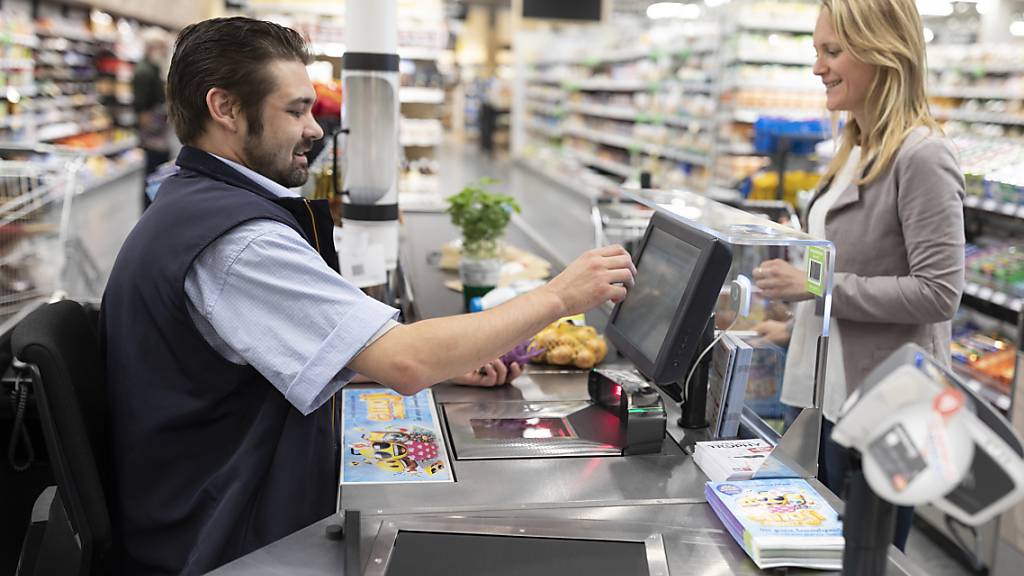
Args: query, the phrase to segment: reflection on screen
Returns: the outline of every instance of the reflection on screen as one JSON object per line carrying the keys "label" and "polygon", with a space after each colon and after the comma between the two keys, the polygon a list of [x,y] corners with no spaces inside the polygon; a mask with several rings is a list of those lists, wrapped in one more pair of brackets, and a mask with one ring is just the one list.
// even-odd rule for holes
{"label": "reflection on screen", "polygon": [[700,250],[655,227],[640,257],[635,285],[622,304],[614,323],[625,337],[652,363],[656,361],[658,352],[666,337],[677,308],[700,256]]}

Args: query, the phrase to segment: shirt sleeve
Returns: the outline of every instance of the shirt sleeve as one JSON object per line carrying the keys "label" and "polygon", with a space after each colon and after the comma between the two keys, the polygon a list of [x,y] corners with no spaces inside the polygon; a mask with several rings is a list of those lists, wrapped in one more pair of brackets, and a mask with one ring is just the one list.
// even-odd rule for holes
{"label": "shirt sleeve", "polygon": [[262,374],[302,413],[309,414],[320,406],[356,374],[345,366],[366,346],[396,324],[397,310],[367,296],[327,266],[318,253],[292,228],[272,220],[256,220],[235,228],[206,248],[193,264],[186,279],[186,293],[191,303],[215,334],[204,331],[204,336],[222,355],[229,349]]}

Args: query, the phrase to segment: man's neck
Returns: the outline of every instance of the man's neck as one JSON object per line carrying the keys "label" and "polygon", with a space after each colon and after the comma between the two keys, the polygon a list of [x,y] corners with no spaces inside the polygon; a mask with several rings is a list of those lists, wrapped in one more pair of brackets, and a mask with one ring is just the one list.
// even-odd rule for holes
{"label": "man's neck", "polygon": [[204,138],[193,143],[193,147],[221,158],[229,160],[246,167],[252,169],[244,159],[241,153],[228,143],[218,142],[208,138]]}

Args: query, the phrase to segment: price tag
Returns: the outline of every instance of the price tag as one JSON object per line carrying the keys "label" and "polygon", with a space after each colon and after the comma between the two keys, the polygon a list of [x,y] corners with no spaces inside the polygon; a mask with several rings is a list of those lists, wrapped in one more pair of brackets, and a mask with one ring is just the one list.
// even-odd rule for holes
{"label": "price tag", "polygon": [[825,282],[826,270],[826,253],[823,247],[813,246],[808,248],[807,253],[807,275],[805,285],[807,292],[819,297],[823,296],[823,287]]}
{"label": "price tag", "polygon": [[964,200],[964,206],[971,208],[976,208],[980,202],[980,198],[976,196],[967,196]]}
{"label": "price tag", "polygon": [[996,200],[992,199],[988,199],[983,201],[981,205],[982,209],[984,210],[993,212],[997,210],[998,204]]}
{"label": "price tag", "polygon": [[1005,215],[1012,216],[1016,214],[1019,208],[1015,205],[1007,203],[1003,205],[1001,212]]}
{"label": "price tag", "polygon": [[1020,206],[1017,210],[1016,215],[1017,218],[1024,218],[1024,206]]}
{"label": "price tag", "polygon": [[992,288],[986,287],[981,287],[978,292],[977,296],[984,300],[991,300],[994,292]]}
{"label": "price tag", "polygon": [[965,286],[965,293],[972,296],[977,296],[980,287],[977,283],[969,282]]}

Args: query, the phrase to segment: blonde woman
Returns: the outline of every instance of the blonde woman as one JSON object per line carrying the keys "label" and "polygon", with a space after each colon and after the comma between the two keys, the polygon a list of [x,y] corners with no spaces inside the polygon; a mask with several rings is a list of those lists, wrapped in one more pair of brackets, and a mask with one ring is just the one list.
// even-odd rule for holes
{"label": "blonde woman", "polygon": [[[847,459],[842,449],[828,439],[842,403],[873,367],[906,342],[916,342],[942,362],[950,361],[951,319],[958,308],[964,280],[963,180],[954,148],[929,113],[925,92],[926,72],[922,23],[913,0],[823,0],[814,35],[816,58],[813,70],[826,87],[828,110],[846,115],[838,150],[804,219],[810,234],[831,240],[836,248],[832,319],[823,409],[824,420],[820,478],[834,493],[841,494]],[[782,395],[784,403],[798,407],[810,406],[817,331],[821,321],[804,287],[805,271],[781,260],[763,262],[754,272],[755,282],[767,297],[796,302],[792,324],[765,323],[758,329],[773,341],[790,340],[790,349]],[[902,549],[909,531],[911,514],[903,509],[894,542]]]}

